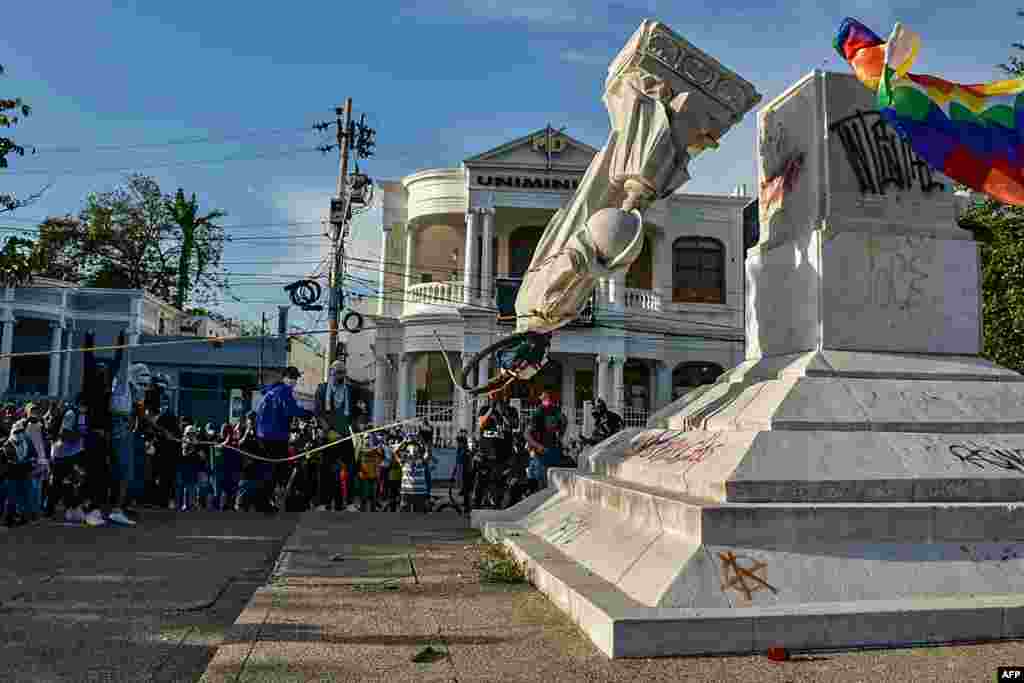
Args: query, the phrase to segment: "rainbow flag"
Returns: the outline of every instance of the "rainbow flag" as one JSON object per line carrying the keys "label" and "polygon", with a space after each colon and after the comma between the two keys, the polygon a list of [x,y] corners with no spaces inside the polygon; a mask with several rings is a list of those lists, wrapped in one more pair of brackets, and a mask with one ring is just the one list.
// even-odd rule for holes
{"label": "rainbow flag", "polygon": [[879,110],[886,122],[909,142],[912,149],[930,166],[953,180],[1005,203],[1024,207],[1024,77],[981,84],[960,84],[933,76],[908,73],[920,49],[920,37],[897,23],[888,41],[884,41],[856,19],[847,18],[841,23],[834,40],[834,48],[851,66],[858,79],[869,89],[876,91]]}

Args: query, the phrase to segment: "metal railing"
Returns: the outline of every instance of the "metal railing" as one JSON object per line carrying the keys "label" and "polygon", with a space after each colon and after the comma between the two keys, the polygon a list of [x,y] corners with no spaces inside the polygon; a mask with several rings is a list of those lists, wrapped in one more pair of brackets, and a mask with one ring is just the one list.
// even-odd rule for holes
{"label": "metal railing", "polygon": [[625,288],[625,305],[627,309],[637,309],[646,311],[657,312],[662,311],[662,296],[656,291],[636,288]]}

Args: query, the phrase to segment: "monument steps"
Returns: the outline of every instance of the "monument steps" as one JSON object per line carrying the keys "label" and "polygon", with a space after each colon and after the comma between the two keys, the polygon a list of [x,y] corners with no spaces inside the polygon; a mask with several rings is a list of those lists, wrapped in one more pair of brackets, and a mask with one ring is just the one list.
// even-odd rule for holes
{"label": "monument steps", "polygon": [[[484,530],[491,540],[502,540],[516,557],[526,564],[531,582],[582,627],[597,647],[609,657],[649,657],[675,655],[745,654],[779,646],[798,652],[849,647],[898,647],[1024,637],[1024,592],[966,592],[949,590],[943,594],[869,600],[853,597],[849,600],[761,604],[767,591],[756,591],[752,596],[759,604],[712,607],[649,607],[635,600],[612,583],[590,571],[554,545],[519,527],[487,523]],[[957,579],[947,572],[946,586]],[[1004,573],[1016,574],[1017,566]]]}
{"label": "monument steps", "polygon": [[[835,640],[816,640],[822,633],[809,625],[839,615],[845,620],[844,645],[881,643],[873,614],[896,620],[883,633],[892,643],[893,629],[905,628],[899,642],[941,642],[955,638],[945,636],[940,621],[968,608],[971,618],[998,625],[999,638],[1024,636],[1024,505],[997,503],[808,503],[738,504],[718,502],[575,470],[550,469],[551,488],[520,504],[519,521],[483,522],[486,536],[503,541],[530,567],[531,580],[568,611],[610,657],[741,652],[736,643],[758,643],[755,632],[774,639],[771,643],[802,650],[835,645]],[[749,595],[727,583],[730,567],[753,568],[754,578],[743,579],[753,589]],[[653,624],[679,633],[679,641],[660,641],[659,650],[651,650],[647,637]],[[1008,605],[1014,610],[1008,621],[1003,613]],[[704,633],[693,639],[693,627]]]}

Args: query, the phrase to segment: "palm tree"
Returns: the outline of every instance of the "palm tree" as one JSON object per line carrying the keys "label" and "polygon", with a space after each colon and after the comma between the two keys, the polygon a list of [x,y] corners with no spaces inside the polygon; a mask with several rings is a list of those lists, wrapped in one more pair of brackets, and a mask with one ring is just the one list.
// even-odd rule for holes
{"label": "palm tree", "polygon": [[214,210],[200,217],[196,197],[193,192],[190,200],[186,200],[183,190],[179,188],[173,201],[167,203],[172,219],[182,232],[178,267],[176,292],[174,305],[183,311],[190,282],[190,274],[194,264],[196,281],[200,278],[209,263],[212,248],[218,241],[218,233],[222,232],[222,227],[216,224],[217,220],[227,215],[224,211]]}

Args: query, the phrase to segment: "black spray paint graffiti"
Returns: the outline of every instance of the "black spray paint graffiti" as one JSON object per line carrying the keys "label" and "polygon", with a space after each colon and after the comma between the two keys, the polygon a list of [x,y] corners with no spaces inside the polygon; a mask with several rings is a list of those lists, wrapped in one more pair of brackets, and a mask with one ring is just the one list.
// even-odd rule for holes
{"label": "black spray paint graffiti", "polygon": [[634,438],[631,444],[632,455],[639,455],[649,462],[674,463],[678,462],[699,463],[721,446],[721,434],[717,431],[705,436],[695,437],[693,432],[668,430],[643,433]]}
{"label": "black spray paint graffiti", "polygon": [[986,465],[1002,470],[1024,472],[1024,448],[1017,448],[1011,449],[972,444],[951,444],[948,451],[965,464],[972,464],[981,469],[986,469]]}
{"label": "black spray paint graffiti", "polygon": [[917,181],[921,190],[928,193],[936,189],[942,190],[944,185],[934,180],[931,169],[925,161],[921,160],[906,141],[892,130],[877,111],[859,111],[852,115],[836,121],[829,128],[840,140],[852,169],[857,178],[862,194],[885,194],[888,187],[909,191]]}

